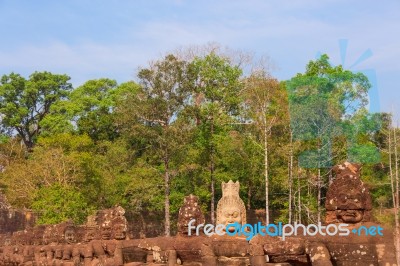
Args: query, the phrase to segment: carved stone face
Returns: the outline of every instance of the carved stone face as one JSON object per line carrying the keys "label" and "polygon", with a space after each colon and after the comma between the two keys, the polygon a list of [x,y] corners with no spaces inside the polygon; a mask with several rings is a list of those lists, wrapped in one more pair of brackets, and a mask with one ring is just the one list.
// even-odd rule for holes
{"label": "carved stone face", "polygon": [[362,195],[361,193],[354,190],[347,190],[349,191],[342,192],[338,195],[338,199],[337,206],[338,209],[364,209],[364,205],[362,201]]}
{"label": "carved stone face", "polygon": [[44,227],[42,226],[38,226],[34,228],[33,235],[33,245],[42,245],[43,241]]}
{"label": "carved stone face", "polygon": [[337,206],[336,215],[338,220],[347,223],[357,223],[363,221],[364,211],[365,207],[364,206],[361,192],[354,189],[349,189],[340,193],[337,198]]}
{"label": "carved stone face", "polygon": [[361,174],[360,170],[361,166],[356,164],[346,162],[336,166],[332,169],[336,173],[336,178],[330,186],[327,192],[325,205],[327,211],[326,222],[329,223],[342,222],[352,224],[369,221],[372,207],[371,197],[368,189],[360,179]]}
{"label": "carved stone face", "polygon": [[[241,224],[246,224],[246,209],[244,203],[239,196],[239,182],[234,182],[230,180],[228,183],[222,183],[222,197],[219,201],[217,207],[217,224],[221,224],[227,226],[227,225],[236,223]],[[230,229],[235,230],[231,226]]]}
{"label": "carved stone face", "polygon": [[223,210],[222,216],[220,220],[220,223],[226,225],[237,223],[241,224],[242,222],[241,216],[241,212],[239,208],[233,207],[228,207]]}
{"label": "carved stone face", "polygon": [[74,228],[70,227],[66,229],[64,233],[64,236],[66,243],[71,244],[76,242],[76,233]]}
{"label": "carved stone face", "polygon": [[106,223],[101,226],[101,238],[104,240],[110,240],[111,238],[112,229],[111,228],[109,224]]}
{"label": "carved stone face", "polygon": [[114,228],[114,239],[119,240],[124,240],[126,237],[126,228],[125,224],[121,223],[117,224],[115,224],[113,230]]}
{"label": "carved stone face", "polygon": [[362,210],[337,210],[336,213],[337,219],[345,223],[358,223],[362,221],[364,215],[364,211]]}
{"label": "carved stone face", "polygon": [[91,228],[86,228],[85,236],[85,240],[86,242],[90,242],[92,240],[96,239],[97,233],[97,232],[96,228],[90,227]]}

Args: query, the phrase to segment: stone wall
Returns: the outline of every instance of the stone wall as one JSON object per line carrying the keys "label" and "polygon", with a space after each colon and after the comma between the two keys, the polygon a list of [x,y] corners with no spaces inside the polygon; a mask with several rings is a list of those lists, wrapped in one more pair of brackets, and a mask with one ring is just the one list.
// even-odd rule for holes
{"label": "stone wall", "polygon": [[35,215],[31,211],[27,210],[18,210],[13,208],[8,204],[7,200],[4,195],[0,191],[0,234],[6,234],[15,232],[20,230],[24,230],[25,228],[34,226],[35,222]]}
{"label": "stone wall", "polygon": [[32,212],[30,211],[25,211],[17,210],[13,209],[3,210],[0,209],[0,234],[5,234],[15,232],[21,230],[23,230],[28,227],[33,227],[35,223],[35,218]]}

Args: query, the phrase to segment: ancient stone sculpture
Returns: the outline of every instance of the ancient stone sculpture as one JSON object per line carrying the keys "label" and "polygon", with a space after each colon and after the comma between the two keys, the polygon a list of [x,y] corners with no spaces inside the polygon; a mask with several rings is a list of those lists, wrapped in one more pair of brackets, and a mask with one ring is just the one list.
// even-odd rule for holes
{"label": "ancient stone sculpture", "polygon": [[[350,231],[350,235],[346,237],[335,236],[319,237],[320,243],[324,243],[331,257],[332,262],[336,265],[388,265],[392,266],[396,265],[394,253],[394,245],[392,231],[382,228],[379,224],[370,222],[372,205],[371,197],[368,189],[360,179],[360,174],[361,165],[352,163],[346,162],[336,166],[332,169],[336,174],[336,178],[330,186],[327,193],[326,202],[326,207],[327,211],[326,218],[326,223],[343,223],[347,224]],[[383,234],[370,235],[365,231],[357,231],[360,227],[367,228],[373,227],[377,228],[381,227]]]}
{"label": "ancient stone sculpture", "polygon": [[63,229],[63,235],[62,233],[64,243],[61,247],[62,251],[62,256],[60,260],[60,264],[64,266],[72,266],[75,264],[74,261],[74,245],[76,244],[77,240],[77,231],[76,227],[73,223],[69,222],[70,223],[66,223]]}
{"label": "ancient stone sculpture", "polygon": [[[382,227],[379,232],[384,234],[366,234],[366,229],[358,233],[360,228],[380,228],[378,224],[371,222],[371,198],[367,187],[360,179],[361,166],[347,162],[333,168],[336,178],[327,191],[326,203],[327,213],[325,226],[332,225],[345,224],[350,231],[349,236],[327,235],[320,234],[303,236],[300,232],[297,236],[286,237],[283,242],[280,236],[256,235],[250,241],[246,241],[246,235],[231,236],[231,229],[224,235],[205,236],[205,234],[196,237],[195,232],[189,233],[188,226],[191,219],[196,221],[190,225],[195,226],[206,223],[196,196],[190,195],[185,197],[183,206],[179,209],[178,226],[178,235],[174,237],[159,237],[140,239],[128,239],[128,225],[125,215],[125,210],[119,206],[98,212],[93,216],[88,217],[87,225],[80,227],[86,231],[80,235],[78,227],[69,222],[56,225],[40,226],[19,231],[14,230],[12,235],[0,235],[0,266],[12,266],[17,265],[34,266],[120,266],[156,265],[173,266],[179,265],[196,266],[236,266],[243,265],[262,266],[271,265],[356,266],[368,265],[387,266],[396,266],[392,231]],[[217,223],[234,230],[240,225],[246,225],[246,213],[245,206],[239,195],[239,183],[230,181],[222,184],[222,196],[217,207]]]}
{"label": "ancient stone sculpture", "polygon": [[[190,195],[185,197],[183,206],[179,209],[178,224],[178,234],[184,235],[188,235],[188,226],[189,222],[193,219],[196,220],[192,224],[192,226],[196,226],[200,224],[204,224],[205,221],[204,216],[200,208],[198,201],[198,197],[195,196],[191,194]],[[194,236],[194,232],[191,232],[191,236],[193,234]]]}
{"label": "ancient stone sculpture", "polygon": [[231,179],[228,183],[222,182],[222,197],[219,201],[217,207],[217,224],[221,224],[226,225],[237,223],[241,225],[246,224],[246,211],[244,203],[239,196],[239,189],[240,185],[238,181],[234,183]]}
{"label": "ancient stone sculpture", "polygon": [[[117,207],[107,212],[104,216],[103,221],[100,228],[100,232],[101,240],[93,240],[86,245],[84,252],[84,265],[87,266],[103,265],[104,266],[114,266],[123,265],[122,245],[121,240],[125,240],[126,238],[127,225],[125,217],[123,216],[125,212],[121,207]],[[111,237],[114,237],[114,240],[111,240]]]}
{"label": "ancient stone sculpture", "polygon": [[372,206],[372,200],[368,189],[360,179],[360,165],[347,162],[343,163],[343,164],[335,166],[332,170],[336,173],[336,178],[329,188],[326,197],[326,223],[342,222],[352,224],[370,221]]}
{"label": "ancient stone sculpture", "polygon": [[[205,241],[202,246],[203,265],[208,265],[212,266],[217,265],[248,265],[249,263],[248,252],[249,246],[247,241],[244,236],[230,236],[226,235],[220,236],[214,234]],[[222,197],[219,201],[217,207],[217,223],[226,226],[234,224],[242,225],[246,224],[246,211],[245,206],[239,195],[239,190],[240,186],[239,182],[233,182],[231,179],[228,183],[222,182]]]}

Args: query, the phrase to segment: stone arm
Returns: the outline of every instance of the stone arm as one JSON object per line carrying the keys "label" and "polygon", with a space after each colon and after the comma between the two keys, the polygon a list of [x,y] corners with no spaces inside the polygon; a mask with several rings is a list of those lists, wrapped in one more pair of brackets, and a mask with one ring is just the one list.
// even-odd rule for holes
{"label": "stone arm", "polygon": [[92,243],[90,243],[85,246],[84,246],[82,250],[83,250],[84,266],[90,266],[91,262],[93,259],[94,255],[94,251]]}
{"label": "stone arm", "polygon": [[307,240],[306,245],[306,252],[309,256],[311,261],[311,265],[316,266],[332,266],[331,257],[329,251],[325,245],[321,242],[308,242]]}
{"label": "stone arm", "polygon": [[83,250],[83,246],[78,244],[73,246],[71,257],[72,255],[72,260],[76,266],[80,265],[83,257],[84,257]]}

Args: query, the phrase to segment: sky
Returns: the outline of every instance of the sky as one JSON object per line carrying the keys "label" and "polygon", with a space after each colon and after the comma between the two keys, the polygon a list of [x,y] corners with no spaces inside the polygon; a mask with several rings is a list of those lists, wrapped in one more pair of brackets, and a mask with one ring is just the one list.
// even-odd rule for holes
{"label": "sky", "polygon": [[346,69],[367,73],[373,85],[370,95],[370,111],[396,112],[396,120],[400,120],[400,7],[400,0],[373,1],[369,0],[290,0],[285,1],[265,0],[238,1],[234,0],[209,1],[169,0],[100,0],[96,1],[82,0],[50,1],[40,0],[0,0],[0,76],[14,72],[27,77],[35,71],[49,71],[53,73],[69,75],[75,88],[90,79],[107,78],[115,79],[120,83],[134,79],[139,67],[146,67],[149,61],[158,59],[164,54],[177,48],[218,42],[222,47],[254,53],[256,57],[268,56],[274,66],[272,74],[280,80],[290,79],[297,73],[304,72],[307,63],[321,53],[327,53],[334,65],[343,64]]}

